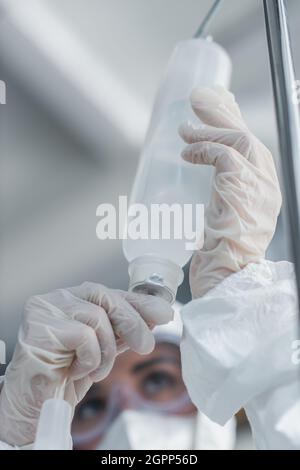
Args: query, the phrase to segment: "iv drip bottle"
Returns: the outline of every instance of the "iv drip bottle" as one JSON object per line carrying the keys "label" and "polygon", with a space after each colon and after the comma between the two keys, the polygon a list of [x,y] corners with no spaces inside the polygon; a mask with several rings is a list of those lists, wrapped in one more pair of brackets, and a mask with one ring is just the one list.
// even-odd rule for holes
{"label": "iv drip bottle", "polygon": [[[191,39],[178,43],[170,59],[161,85],[156,96],[151,119],[131,196],[127,222],[127,230],[134,216],[130,209],[134,205],[142,205],[147,208],[149,216],[149,228],[151,224],[151,206],[166,204],[171,207],[175,204],[182,207],[186,204],[207,204],[209,200],[210,184],[213,174],[212,168],[184,162],[180,156],[185,144],[177,133],[181,123],[189,121],[198,128],[202,124],[192,111],[189,98],[193,89],[197,87],[208,87],[219,85],[228,88],[231,74],[231,61],[224,49],[212,41],[205,39]],[[148,236],[140,239],[133,237],[127,232],[123,244],[123,251],[129,263],[130,290],[147,294],[160,296],[172,304],[175,300],[178,286],[183,282],[183,267],[194,253],[187,249],[187,241],[184,236],[180,239],[176,238],[151,237],[151,231],[148,227]],[[170,216],[170,234],[174,233],[175,226],[178,221],[174,215],[173,223]]]}

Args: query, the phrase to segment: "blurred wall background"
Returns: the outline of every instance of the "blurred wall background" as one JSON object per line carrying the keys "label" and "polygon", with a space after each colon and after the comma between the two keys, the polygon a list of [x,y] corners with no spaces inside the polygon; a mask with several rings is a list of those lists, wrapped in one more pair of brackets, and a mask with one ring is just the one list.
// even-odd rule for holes
{"label": "blurred wall background", "polygon": [[[150,115],[153,98],[165,65],[177,41],[193,36],[212,1],[206,0],[151,0],[43,0],[0,0],[0,79],[7,83],[7,104],[0,106],[1,191],[0,198],[1,236],[0,243],[0,338],[6,341],[9,357],[14,345],[24,301],[31,295],[91,280],[118,288],[127,288],[127,265],[122,255],[121,242],[99,241],[96,237],[96,206],[102,202],[116,203],[120,194],[129,194]],[[233,62],[232,89],[252,130],[269,146],[278,159],[276,131],[262,5],[261,0],[224,0],[224,4],[210,29],[214,38],[228,50]],[[280,222],[270,253],[272,259],[281,259],[287,256],[285,232]],[[296,38],[300,6],[298,0],[288,0],[292,38]],[[189,294],[186,283],[180,291],[180,300],[187,300]],[[300,76],[300,52],[295,48],[296,68]]]}

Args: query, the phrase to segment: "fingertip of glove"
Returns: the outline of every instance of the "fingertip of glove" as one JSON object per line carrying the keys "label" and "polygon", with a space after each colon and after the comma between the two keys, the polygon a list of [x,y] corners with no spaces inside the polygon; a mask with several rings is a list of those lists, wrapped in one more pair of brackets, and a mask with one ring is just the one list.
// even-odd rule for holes
{"label": "fingertip of glove", "polygon": [[151,353],[154,350],[155,346],[155,338],[153,333],[149,330],[149,334],[143,336],[142,340],[140,344],[136,349],[136,352],[142,355],[146,355]]}
{"label": "fingertip of glove", "polygon": [[181,123],[178,128],[178,133],[185,141],[185,139],[190,133],[194,131],[194,128],[191,122],[190,121],[186,121],[182,123]]}
{"label": "fingertip of glove", "polygon": [[215,92],[212,88],[200,87],[196,87],[198,88],[193,89],[190,96],[190,99],[192,106],[196,106],[199,107],[216,102],[218,101],[217,96]]}
{"label": "fingertip of glove", "polygon": [[174,315],[174,311],[171,305],[165,300],[159,297],[153,296],[147,296],[148,300],[148,304],[147,306],[149,310],[150,308],[153,314],[152,317],[154,325],[155,324],[164,324],[169,322],[173,319]]}
{"label": "fingertip of glove", "polygon": [[215,106],[220,105],[218,104],[229,102],[234,103],[235,101],[234,95],[222,86],[218,85],[210,88],[208,87],[198,87],[192,90],[190,97],[191,104],[197,108],[205,107],[214,105]]}
{"label": "fingertip of glove", "polygon": [[150,320],[153,324],[162,324],[167,323],[173,319],[174,313],[171,305],[165,300],[159,297],[149,295],[133,293],[131,292],[126,294],[126,298],[129,302],[142,316],[147,322],[147,324]]}
{"label": "fingertip of glove", "polygon": [[185,148],[181,153],[181,157],[184,161],[189,162],[191,161],[191,152],[189,148]]}
{"label": "fingertip of glove", "polygon": [[143,355],[148,354],[154,350],[155,344],[155,340],[154,335],[150,328],[143,322],[139,322],[135,324],[134,328],[132,328],[131,332],[127,334],[127,343],[130,349],[135,352]]}
{"label": "fingertip of glove", "polygon": [[98,369],[94,371],[89,374],[90,379],[94,382],[100,382],[100,381],[105,379],[110,373],[113,367],[114,361],[113,363],[104,365],[99,367]]}

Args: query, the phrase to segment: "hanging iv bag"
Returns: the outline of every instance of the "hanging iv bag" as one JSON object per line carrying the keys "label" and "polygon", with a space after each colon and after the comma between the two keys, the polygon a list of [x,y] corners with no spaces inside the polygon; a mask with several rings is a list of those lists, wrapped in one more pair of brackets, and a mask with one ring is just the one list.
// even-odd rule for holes
{"label": "hanging iv bag", "polygon": [[171,303],[175,301],[177,289],[183,280],[183,267],[189,260],[193,253],[183,227],[184,212],[188,206],[194,209],[198,205],[208,203],[213,172],[213,168],[192,164],[182,160],[181,153],[186,145],[179,136],[178,129],[181,123],[188,121],[199,128],[201,124],[191,108],[190,97],[192,90],[196,87],[208,87],[219,85],[228,88],[231,74],[231,61],[225,50],[217,44],[210,40],[199,38],[180,42],[176,47],[169,61],[163,80],[156,97],[150,123],[131,195],[123,244],[123,251],[129,263],[129,290],[136,292],[159,296]]}

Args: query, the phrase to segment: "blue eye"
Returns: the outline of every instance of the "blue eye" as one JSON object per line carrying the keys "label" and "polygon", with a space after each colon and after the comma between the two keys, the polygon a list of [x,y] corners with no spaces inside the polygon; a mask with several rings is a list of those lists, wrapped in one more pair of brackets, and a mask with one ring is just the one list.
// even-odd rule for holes
{"label": "blue eye", "polygon": [[176,386],[177,381],[170,373],[163,371],[157,371],[151,373],[146,377],[144,379],[142,384],[142,388],[144,393],[147,397],[152,397],[158,394],[167,390],[172,389]]}
{"label": "blue eye", "polygon": [[96,398],[88,400],[80,405],[76,411],[76,418],[81,421],[86,421],[94,418],[95,417],[100,415],[106,411],[106,409],[107,405],[105,400],[102,400],[98,398]]}

